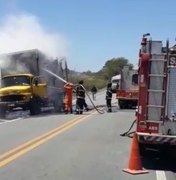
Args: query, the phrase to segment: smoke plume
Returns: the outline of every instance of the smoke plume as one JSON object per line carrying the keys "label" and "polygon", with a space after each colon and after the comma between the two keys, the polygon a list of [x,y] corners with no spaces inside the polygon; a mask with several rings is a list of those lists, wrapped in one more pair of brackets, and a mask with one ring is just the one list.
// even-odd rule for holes
{"label": "smoke plume", "polygon": [[18,65],[15,70],[15,68],[8,62],[10,62],[9,57],[3,56],[1,56],[1,54],[4,54],[13,52],[26,50],[33,49],[37,49],[41,51],[47,55],[49,57],[54,57],[52,58],[67,56],[67,51],[68,43],[64,36],[58,33],[48,31],[48,29],[42,25],[37,17],[33,15],[27,14],[18,14],[16,15],[10,15],[0,19],[0,64],[0,68],[5,68],[10,74],[12,74],[14,69],[16,72],[20,72],[25,70],[27,68],[22,64]]}
{"label": "smoke plume", "polygon": [[50,56],[54,57],[67,56],[67,47],[68,43],[66,39],[61,34],[48,31],[47,30],[40,22],[38,18],[36,16],[27,14],[19,14],[17,15],[13,15],[7,16],[2,20],[0,22],[0,54],[31,49],[38,49]]}

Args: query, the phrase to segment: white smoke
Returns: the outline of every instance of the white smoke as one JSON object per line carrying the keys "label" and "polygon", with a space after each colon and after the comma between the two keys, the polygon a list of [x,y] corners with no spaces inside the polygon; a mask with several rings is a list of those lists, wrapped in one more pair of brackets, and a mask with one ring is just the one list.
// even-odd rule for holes
{"label": "white smoke", "polygon": [[64,36],[58,33],[47,31],[47,28],[44,27],[36,16],[27,14],[19,14],[17,15],[11,15],[7,16],[0,21],[0,54],[31,49],[38,49],[40,50],[49,56],[55,57],[66,56],[68,55],[67,52],[68,43]]}

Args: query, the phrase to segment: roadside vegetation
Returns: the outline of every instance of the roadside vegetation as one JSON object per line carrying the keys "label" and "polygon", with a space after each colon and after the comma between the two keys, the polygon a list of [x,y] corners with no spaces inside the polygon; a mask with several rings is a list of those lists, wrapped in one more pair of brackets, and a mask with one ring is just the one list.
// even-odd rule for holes
{"label": "roadside vegetation", "polygon": [[107,60],[102,68],[97,72],[91,72],[90,70],[85,72],[78,72],[71,70],[69,70],[69,72],[68,76],[69,82],[71,82],[75,84],[79,82],[79,80],[83,80],[84,81],[84,85],[87,90],[90,90],[92,86],[92,85],[96,85],[97,88],[100,89],[104,88],[106,86],[107,82],[111,80],[111,77],[116,75],[119,74],[120,74],[121,70],[124,66],[129,65],[131,69],[132,67],[133,69],[133,65],[129,63],[129,60],[123,57],[119,57],[117,58],[113,58],[109,60]]}

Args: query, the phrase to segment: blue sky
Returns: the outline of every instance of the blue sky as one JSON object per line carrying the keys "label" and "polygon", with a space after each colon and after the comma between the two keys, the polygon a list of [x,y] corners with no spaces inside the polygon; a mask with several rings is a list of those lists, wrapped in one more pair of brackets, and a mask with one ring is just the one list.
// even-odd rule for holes
{"label": "blue sky", "polygon": [[79,71],[83,71],[90,70],[95,72],[101,69],[107,60],[116,57],[120,57],[122,56],[128,58],[130,62],[136,64],[138,60],[137,58],[140,40],[143,33],[151,32],[153,39],[165,41],[168,37],[173,43],[176,36],[176,13],[175,9],[176,5],[176,0],[149,0],[145,1],[139,0],[75,0],[11,0],[8,1],[4,0],[0,0],[0,16],[3,17],[8,14],[13,14],[21,12],[29,13],[36,16],[40,19],[41,24],[51,31],[58,32],[64,35],[69,43],[68,54],[68,66],[72,69]]}

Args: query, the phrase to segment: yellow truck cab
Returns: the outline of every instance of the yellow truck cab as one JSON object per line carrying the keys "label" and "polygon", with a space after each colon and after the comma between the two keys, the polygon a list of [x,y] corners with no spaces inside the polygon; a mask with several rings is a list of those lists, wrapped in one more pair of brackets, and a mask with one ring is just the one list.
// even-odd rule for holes
{"label": "yellow truck cab", "polygon": [[31,114],[35,114],[39,113],[40,109],[40,104],[45,102],[47,97],[47,87],[46,82],[42,81],[42,77],[35,77],[31,74],[15,74],[13,75],[8,75],[3,77],[1,81],[0,96],[0,104],[1,114],[5,113],[6,110],[11,110],[9,109],[20,107],[24,109],[24,110],[29,109],[31,113]]}

